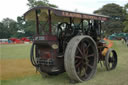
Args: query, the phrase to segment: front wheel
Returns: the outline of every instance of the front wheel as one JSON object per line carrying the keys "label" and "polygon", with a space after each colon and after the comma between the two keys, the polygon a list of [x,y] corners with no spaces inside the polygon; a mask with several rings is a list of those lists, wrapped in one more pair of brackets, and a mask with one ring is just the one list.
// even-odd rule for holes
{"label": "front wheel", "polygon": [[117,65],[117,55],[116,51],[110,48],[109,48],[107,53],[105,57],[105,66],[108,71],[111,70],[115,69]]}
{"label": "front wheel", "polygon": [[74,37],[73,39],[71,39],[66,48],[65,55],[64,54],[64,59],[65,69],[68,75],[71,79],[76,81],[78,82],[82,82],[88,80],[93,77],[96,72],[98,57],[98,51],[97,46],[94,40],[89,36],[78,36]]}

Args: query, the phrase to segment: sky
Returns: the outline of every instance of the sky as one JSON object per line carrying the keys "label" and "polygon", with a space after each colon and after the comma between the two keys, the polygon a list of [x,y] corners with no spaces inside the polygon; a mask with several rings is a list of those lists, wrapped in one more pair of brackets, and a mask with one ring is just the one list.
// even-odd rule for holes
{"label": "sky", "polygon": [[[124,6],[127,2],[128,4],[128,0],[49,0],[50,3],[53,4],[57,5],[59,8],[60,9],[68,10],[73,11],[77,10],[78,12],[91,13],[92,13],[96,10],[100,8],[104,5],[110,3],[115,3],[121,5],[119,6]],[[1,0],[0,3],[0,21],[4,20],[3,19],[8,17],[9,18],[16,20],[17,18],[17,16],[21,16],[30,8],[27,5],[28,1],[26,0]]]}

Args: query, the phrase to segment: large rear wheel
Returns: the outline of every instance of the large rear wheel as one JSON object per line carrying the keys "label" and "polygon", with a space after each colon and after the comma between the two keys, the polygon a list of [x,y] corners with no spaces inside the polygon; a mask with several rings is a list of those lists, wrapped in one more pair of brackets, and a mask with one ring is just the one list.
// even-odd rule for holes
{"label": "large rear wheel", "polygon": [[64,54],[64,59],[65,69],[68,75],[71,79],[76,81],[78,82],[82,82],[90,79],[91,78],[92,78],[96,71],[98,58],[98,51],[97,46],[94,40],[89,36],[78,36],[74,37],[73,39],[71,39],[66,48],[65,55]]}

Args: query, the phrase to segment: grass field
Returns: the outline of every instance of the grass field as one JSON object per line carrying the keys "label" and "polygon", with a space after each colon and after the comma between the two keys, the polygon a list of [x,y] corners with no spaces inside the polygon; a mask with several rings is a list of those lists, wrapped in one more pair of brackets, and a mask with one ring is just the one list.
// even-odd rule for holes
{"label": "grass field", "polygon": [[[36,73],[35,69],[31,64],[29,58],[29,53],[31,45],[32,44],[20,44],[18,45],[1,45],[0,48],[0,75],[1,85],[70,85],[69,80],[69,78],[66,73],[61,74],[57,76],[53,76],[43,77],[38,73]],[[114,43],[113,48],[117,51],[118,55],[118,64],[116,69],[111,71],[106,71],[104,65],[102,68],[99,63],[98,65],[97,71],[94,77],[90,80],[83,83],[78,83],[75,85],[128,85],[128,48],[119,41],[113,41]]]}

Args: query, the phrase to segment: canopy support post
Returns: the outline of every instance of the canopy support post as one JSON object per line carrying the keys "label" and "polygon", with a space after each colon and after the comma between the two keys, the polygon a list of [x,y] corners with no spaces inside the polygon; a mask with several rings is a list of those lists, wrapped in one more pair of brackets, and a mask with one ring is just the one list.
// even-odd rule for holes
{"label": "canopy support post", "polygon": [[83,19],[81,19],[82,25],[82,33],[84,33],[83,23]]}
{"label": "canopy support post", "polygon": [[39,35],[39,23],[38,12],[39,11],[35,10],[36,18],[36,34]]}
{"label": "canopy support post", "polygon": [[51,35],[51,17],[50,10],[48,10],[48,14],[49,16],[48,15],[49,18],[48,22],[49,20],[49,31]]}
{"label": "canopy support post", "polygon": [[72,18],[70,16],[70,25],[72,22]]}
{"label": "canopy support post", "polygon": [[101,33],[102,35],[101,31],[102,27],[101,22],[100,20],[99,23],[100,27],[99,25],[100,31],[100,39],[101,37]]}

